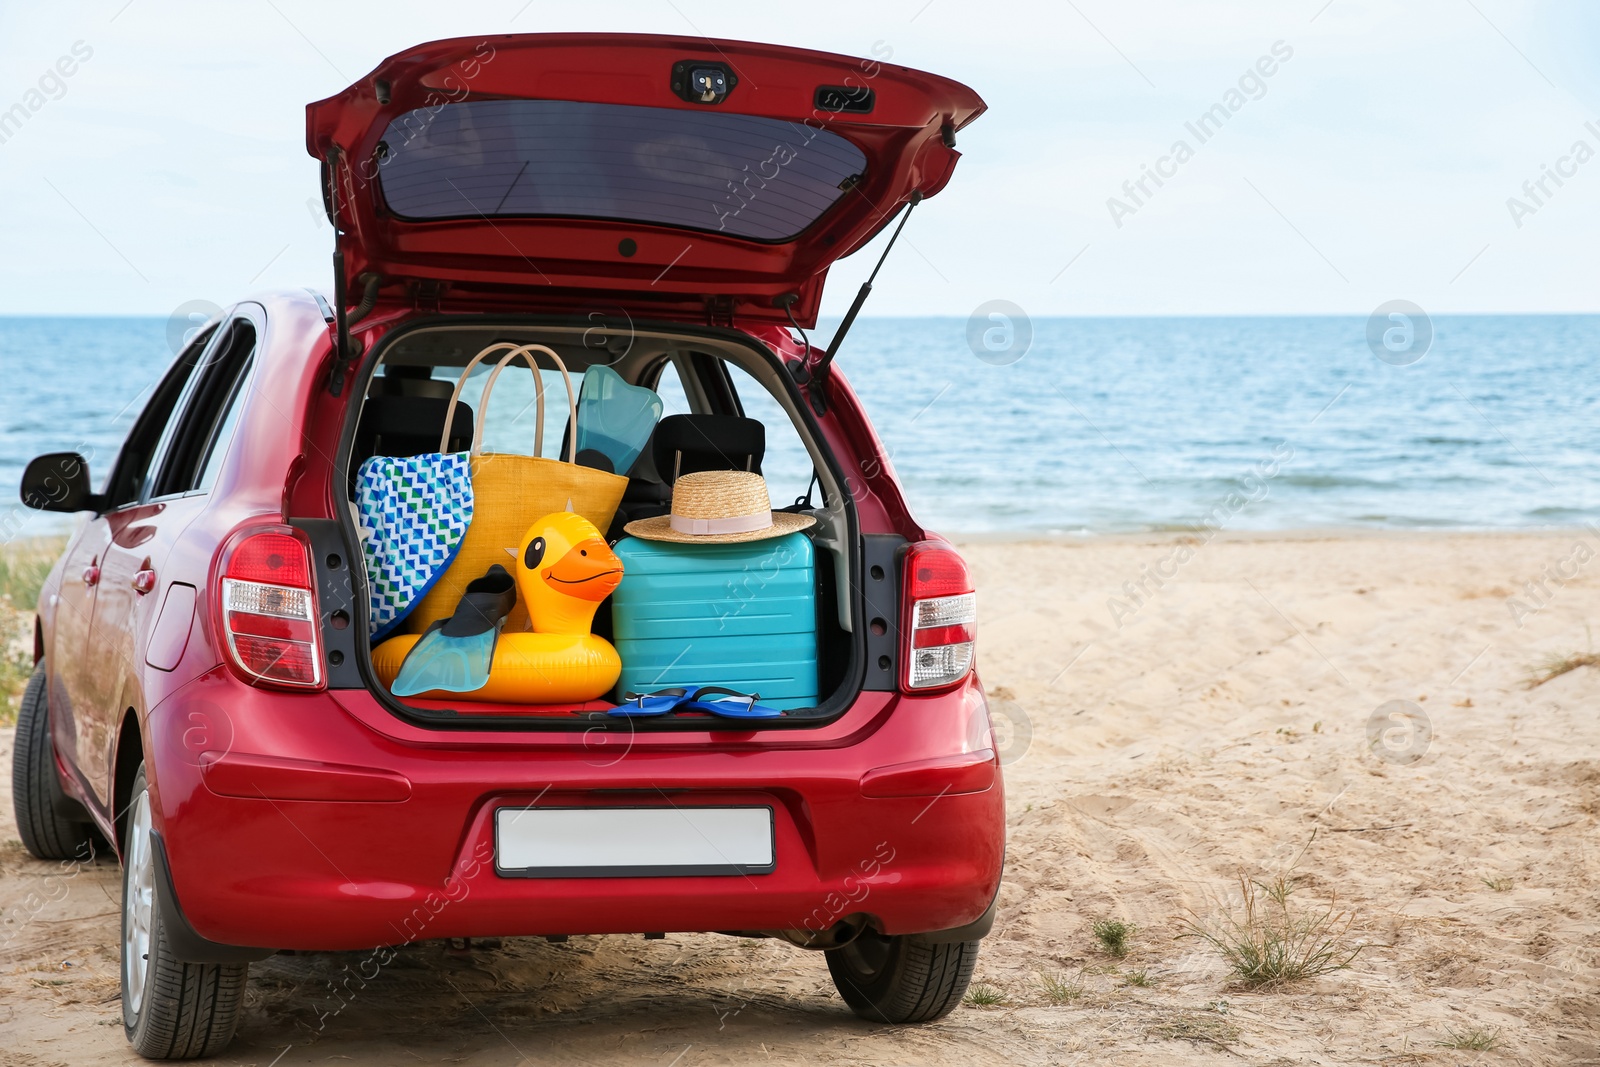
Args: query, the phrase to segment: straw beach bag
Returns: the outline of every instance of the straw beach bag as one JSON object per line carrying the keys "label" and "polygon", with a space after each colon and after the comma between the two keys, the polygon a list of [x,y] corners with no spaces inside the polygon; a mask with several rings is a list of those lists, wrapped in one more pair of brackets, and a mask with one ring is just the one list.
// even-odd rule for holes
{"label": "straw beach bag", "polygon": [[[470,372],[480,361],[498,352],[505,352],[484,383],[470,453],[473,517],[452,563],[406,619],[405,632],[420,633],[435,621],[452,615],[469,581],[482,576],[493,563],[506,564],[508,550],[514,554],[531,524],[552,512],[573,511],[603,530],[608,528],[628,482],[627,477],[576,464],[576,429],[569,432],[566,459],[542,458],[545,405],[544,386],[533,353],[547,355],[562,375],[567,391],[570,426],[576,427],[576,395],[566,367],[556,351],[541,345],[518,346],[504,342],[486,347],[468,363],[455,387],[451,405],[458,399]],[[501,372],[519,356],[534,373],[536,408],[533,456],[482,452],[482,438],[488,403]]]}

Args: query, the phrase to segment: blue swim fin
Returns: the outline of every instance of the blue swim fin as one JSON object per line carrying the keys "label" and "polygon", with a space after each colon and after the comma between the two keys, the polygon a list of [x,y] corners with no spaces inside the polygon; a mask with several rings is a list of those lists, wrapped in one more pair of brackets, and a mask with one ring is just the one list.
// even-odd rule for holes
{"label": "blue swim fin", "polygon": [[[603,364],[595,364],[586,370],[579,393],[576,426],[576,449],[580,465],[595,466],[625,476],[644,448],[663,412],[663,401],[657,393],[645,387],[631,386],[612,368]],[[586,451],[591,457],[604,456],[607,466],[585,461]]]}
{"label": "blue swim fin", "polygon": [[469,693],[483,687],[488,681],[499,631],[516,600],[515,582],[505,568],[496,563],[483,576],[469,583],[453,616],[432,624],[408,653],[390,689],[395,696],[412,696],[431,691]]}

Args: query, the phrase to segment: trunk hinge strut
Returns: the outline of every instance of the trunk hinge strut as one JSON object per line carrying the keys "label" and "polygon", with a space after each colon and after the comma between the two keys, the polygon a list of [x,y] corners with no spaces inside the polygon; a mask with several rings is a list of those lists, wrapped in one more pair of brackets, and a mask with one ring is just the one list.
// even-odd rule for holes
{"label": "trunk hinge strut", "polygon": [[327,173],[329,212],[335,235],[335,249],[333,255],[334,279],[335,355],[328,386],[330,396],[341,396],[350,365],[362,355],[361,344],[350,335],[350,327],[362,321],[375,307],[382,276],[373,272],[364,272],[359,279],[363,287],[360,303],[352,310],[347,311],[348,301],[344,254],[338,243],[342,232],[338,182],[338,167],[343,158],[342,150],[336,144],[329,148]]}
{"label": "trunk hinge strut", "polygon": [[[826,412],[826,385],[830,366],[872,290],[874,282],[905,225],[912,211],[923,198],[919,190],[913,190],[909,195],[907,205],[891,237],[869,277],[863,284],[824,353],[814,368],[808,368],[804,359],[790,361],[788,365],[792,378],[801,386],[808,386],[813,408],[819,415]],[[799,295],[791,293],[778,298],[777,303],[785,309],[793,323],[792,307]],[[809,355],[810,347],[801,329],[802,340]]]}

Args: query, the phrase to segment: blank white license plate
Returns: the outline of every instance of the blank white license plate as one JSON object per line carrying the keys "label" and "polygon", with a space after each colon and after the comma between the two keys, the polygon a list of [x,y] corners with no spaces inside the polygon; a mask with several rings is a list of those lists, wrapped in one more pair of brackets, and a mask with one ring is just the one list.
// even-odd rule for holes
{"label": "blank white license plate", "polygon": [[739,807],[561,808],[499,808],[496,813],[496,869],[501,876],[538,878],[692,876],[770,873],[775,865],[773,810],[765,806]]}

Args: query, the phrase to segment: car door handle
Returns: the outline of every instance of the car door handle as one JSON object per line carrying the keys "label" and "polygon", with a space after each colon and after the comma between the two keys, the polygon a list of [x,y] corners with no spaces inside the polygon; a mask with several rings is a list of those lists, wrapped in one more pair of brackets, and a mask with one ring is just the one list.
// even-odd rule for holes
{"label": "car door handle", "polygon": [[156,582],[156,575],[153,569],[146,568],[137,571],[132,580],[132,585],[136,592],[141,595],[147,594],[155,588]]}
{"label": "car door handle", "polygon": [[83,570],[82,580],[86,587],[93,587],[97,585],[100,579],[101,571],[97,565],[90,565]]}

